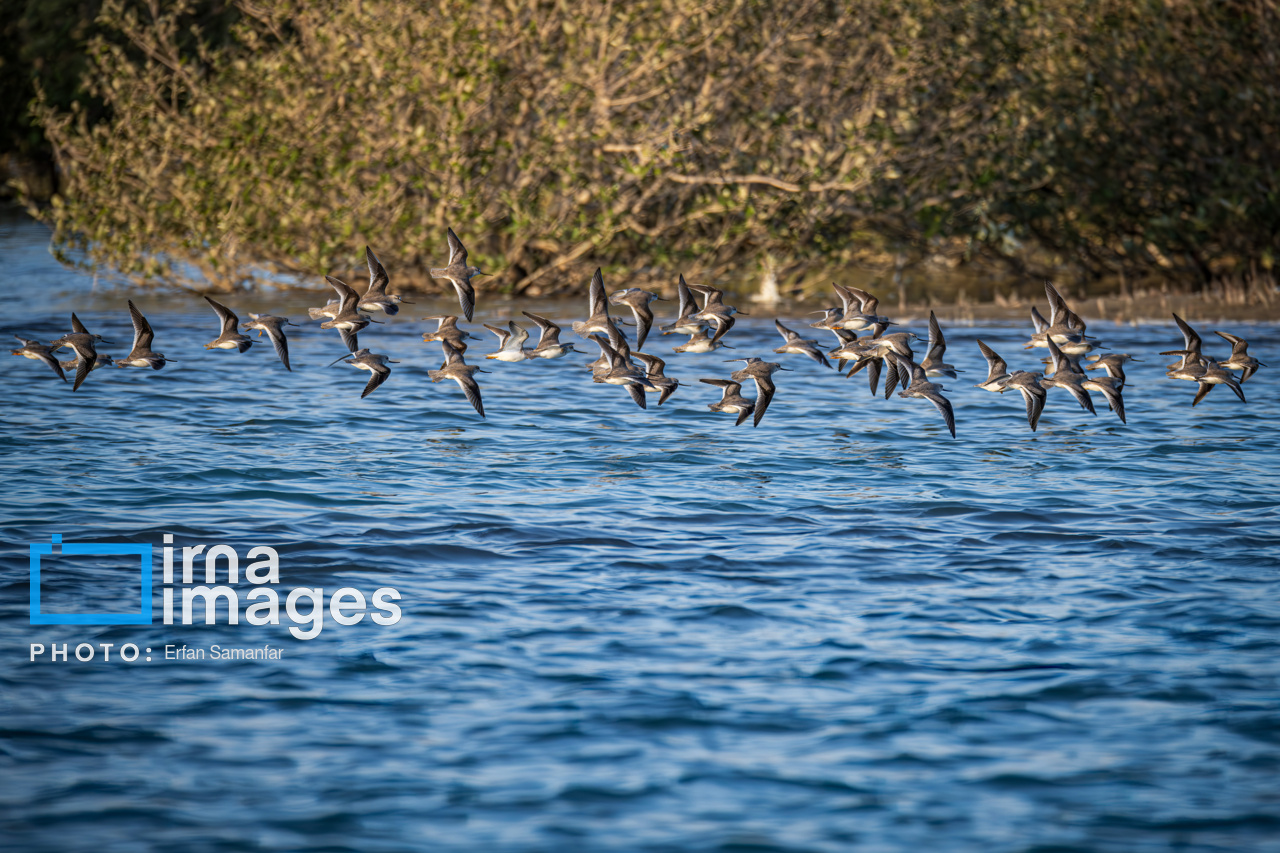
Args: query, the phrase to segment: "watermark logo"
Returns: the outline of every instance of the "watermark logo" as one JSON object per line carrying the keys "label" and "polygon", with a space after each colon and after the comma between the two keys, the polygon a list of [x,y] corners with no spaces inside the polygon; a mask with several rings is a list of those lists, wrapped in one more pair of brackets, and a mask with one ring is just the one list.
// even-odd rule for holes
{"label": "watermark logo", "polygon": [[[147,625],[152,623],[152,546],[148,544],[95,544],[63,543],[61,534],[53,534],[50,543],[31,543],[29,547],[30,559],[30,624],[49,625]],[[41,558],[53,554],[72,556],[96,555],[107,556],[115,555],[136,557],[141,580],[140,599],[140,613],[95,613],[89,614],[43,613],[41,609]]]}
{"label": "watermark logo", "polygon": [[[401,619],[400,594],[395,588],[381,587],[367,597],[363,591],[348,586],[335,590],[327,598],[324,587],[299,587],[287,591],[279,589],[279,554],[269,546],[258,546],[248,550],[246,566],[242,585],[239,554],[229,545],[195,545],[181,548],[181,580],[176,579],[173,536],[164,534],[161,599],[163,625],[195,625],[197,606],[202,612],[204,624],[239,625],[242,616],[249,625],[277,625],[287,618],[291,635],[304,641],[318,636],[324,627],[326,612],[334,624],[351,627],[369,617],[373,623],[384,626],[394,625]],[[30,544],[30,622],[37,625],[149,625],[154,623],[152,545],[63,543],[61,535],[54,534],[50,542]],[[41,558],[48,556],[119,556],[136,558],[141,582],[139,613],[43,613],[41,597]],[[203,557],[203,583],[196,582],[196,560]],[[225,576],[225,583],[218,584],[220,572]]]}

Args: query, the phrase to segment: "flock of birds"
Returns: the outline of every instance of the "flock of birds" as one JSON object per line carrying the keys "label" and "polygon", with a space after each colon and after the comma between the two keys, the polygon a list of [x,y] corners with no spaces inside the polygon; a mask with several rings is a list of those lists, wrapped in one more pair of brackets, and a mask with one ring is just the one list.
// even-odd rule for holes
{"label": "flock of birds", "polygon": [[[801,355],[850,377],[865,369],[873,398],[883,375],[885,400],[900,386],[899,397],[927,400],[937,408],[954,439],[955,410],[934,378],[956,379],[958,370],[945,362],[946,340],[932,311],[924,358],[917,361],[913,345],[921,340],[913,331],[888,331],[897,323],[878,313],[878,298],[858,288],[832,284],[842,305],[825,309],[810,327],[832,333],[836,342],[827,350],[776,320],[774,325],[784,342],[774,353]],[[1123,353],[1089,354],[1103,348],[1053,285],[1045,282],[1050,318],[1031,308],[1035,330],[1025,348],[1047,348],[1045,370],[1009,370],[1005,360],[980,339],[977,343],[989,366],[987,378],[975,387],[996,393],[1018,391],[1024,399],[1029,427],[1036,431],[1050,388],[1064,389],[1089,413],[1096,414],[1089,391],[1101,394],[1111,410],[1124,423],[1125,363],[1139,360]],[[642,351],[655,321],[650,305],[663,297],[644,289],[628,288],[608,295],[599,269],[589,284],[589,318],[571,323],[573,332],[597,345],[600,357],[589,364],[594,382],[623,386],[637,406],[647,408],[646,394],[657,394],[660,406],[684,383],[665,375],[665,360]],[[358,334],[375,322],[371,314],[395,315],[408,301],[387,292],[390,277],[369,247],[365,247],[370,280],[363,296],[339,279],[325,276],[338,298],[308,312],[321,328],[338,330],[347,352],[336,360],[370,373],[362,398],[386,382],[396,361],[359,345]],[[1220,361],[1203,354],[1200,336],[1175,313],[1184,341],[1183,348],[1160,353],[1180,357],[1166,369],[1167,377],[1197,382],[1194,407],[1217,385],[1226,385],[1244,402],[1243,384],[1263,365],[1247,353],[1248,343],[1235,335],[1215,332],[1233,346],[1230,358]],[[704,353],[731,346],[724,340],[740,311],[724,302],[724,292],[712,286],[686,283],[682,275],[678,284],[678,315],[674,322],[658,327],[662,335],[688,335],[688,342],[673,348],[676,353]],[[721,389],[721,399],[708,405],[712,411],[736,415],[736,425],[750,417],[758,427],[776,392],[774,373],[792,369],[754,356],[736,359],[746,364],[727,378],[703,378],[698,381]],[[12,354],[44,362],[65,382],[64,370],[75,369],[74,392],[94,369],[114,363],[95,346],[108,341],[89,331],[73,312],[72,332],[46,345],[14,335],[24,345]],[[436,315],[437,328],[423,335],[424,342],[439,342],[445,359],[439,369],[427,371],[431,381],[454,380],[480,416],[485,416],[476,373],[489,373],[466,363],[467,341],[477,337],[459,327],[457,315]],[[254,341],[241,330],[267,335],[285,369],[291,371],[285,327],[298,325],[281,316],[251,313],[244,324],[231,309],[205,296],[220,321],[220,334],[204,348],[246,351]],[[498,350],[484,357],[505,362],[560,358],[582,350],[560,341],[561,327],[548,318],[523,311],[541,332],[536,346],[528,349],[529,331],[512,320],[505,329],[483,324],[498,337]],[[449,280],[456,288],[463,316],[470,323],[476,302],[472,279],[485,273],[467,263],[467,250],[452,229],[448,229],[449,264],[430,271],[433,277]],[[152,350],[155,332],[130,300],[129,305],[134,333],[132,351],[115,366],[161,368],[174,360]],[[610,305],[630,308],[633,323],[610,315]],[[755,384],[755,398],[743,397],[742,388],[749,380]],[[61,362],[56,353],[67,347],[75,358]],[[625,331],[634,326],[634,349]]]}

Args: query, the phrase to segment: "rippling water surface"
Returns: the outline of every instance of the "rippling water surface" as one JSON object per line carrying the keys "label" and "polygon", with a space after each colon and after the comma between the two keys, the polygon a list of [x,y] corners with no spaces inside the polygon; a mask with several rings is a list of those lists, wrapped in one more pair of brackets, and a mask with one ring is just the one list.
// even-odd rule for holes
{"label": "rippling water surface", "polygon": [[[695,379],[726,375],[728,355],[772,354],[772,313],[755,307],[731,334],[737,353],[670,355],[671,337],[651,346],[686,383],[665,406],[639,411],[621,390],[584,381],[583,358],[515,365],[488,362],[481,380],[488,420],[475,416],[455,384],[428,382],[439,348],[420,342],[421,317],[450,303],[417,304],[361,340],[403,362],[369,399],[358,398],[367,374],[326,364],[342,352],[336,335],[308,322],[291,337],[294,373],[285,373],[264,341],[244,354],[204,351],[218,321],[198,297],[145,292],[135,298],[174,364],[161,371],[100,369],[74,394],[37,363],[5,355],[0,368],[8,402],[3,412],[4,547],[0,573],[0,847],[17,850],[330,851],[468,850],[827,851],[931,848],[950,851],[1151,850],[1280,850],[1280,557],[1277,535],[1277,367],[1247,382],[1247,406],[1221,388],[1191,410],[1194,385],[1164,379],[1160,351],[1180,344],[1173,324],[1090,327],[1112,347],[1146,359],[1131,367],[1127,427],[1104,409],[1094,418],[1055,391],[1037,434],[1027,431],[1020,399],[970,388],[986,374],[974,338],[989,342],[1016,367],[1032,366],[1023,325],[949,326],[958,439],[925,401],[872,399],[861,374],[848,381],[800,357],[784,356],[777,397],[758,430],[706,410],[719,394]],[[28,546],[60,532],[68,542],[155,544],[168,532],[181,545],[273,546],[281,553],[281,588],[397,588],[405,616],[393,626],[333,624],[304,642],[279,625],[34,626],[28,623]],[[54,264],[42,228],[13,217],[0,222],[5,332],[47,340],[66,331],[72,309],[122,357],[130,340],[125,296]],[[70,609],[119,585],[110,568],[57,563],[44,594]],[[154,662],[28,662],[31,642],[155,647]],[[164,661],[163,644],[280,647],[279,661]],[[239,314],[266,309],[302,321],[315,298],[247,294],[225,299]],[[1280,329],[1237,325],[1262,361],[1280,364]],[[503,322],[524,307],[482,296],[478,322]],[[539,304],[549,315],[572,320],[581,306]],[[1207,350],[1225,347],[1200,323]]]}

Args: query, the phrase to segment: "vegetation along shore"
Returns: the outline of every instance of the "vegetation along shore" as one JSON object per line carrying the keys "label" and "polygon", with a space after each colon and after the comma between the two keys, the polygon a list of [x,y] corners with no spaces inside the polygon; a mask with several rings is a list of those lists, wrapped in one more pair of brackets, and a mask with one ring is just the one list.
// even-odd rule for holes
{"label": "vegetation along shore", "polygon": [[426,272],[443,261],[446,226],[465,237],[491,291],[524,297],[582,293],[596,265],[648,282],[672,282],[677,274],[771,292],[815,292],[848,269],[892,294],[932,268],[958,272],[954,304],[1016,300],[1049,277],[1081,296],[1121,299],[1216,288],[1269,311],[1280,216],[1280,10],[1264,0],[1014,0],[960,5],[925,1],[774,4],[664,0],[615,4],[479,1],[462,4],[219,1],[166,3],[23,4],[6,17],[3,71],[10,103],[0,141],[14,189],[51,227],[61,256],[111,268],[135,279],[220,290],[357,268],[366,243],[394,262],[404,289],[439,289]]}

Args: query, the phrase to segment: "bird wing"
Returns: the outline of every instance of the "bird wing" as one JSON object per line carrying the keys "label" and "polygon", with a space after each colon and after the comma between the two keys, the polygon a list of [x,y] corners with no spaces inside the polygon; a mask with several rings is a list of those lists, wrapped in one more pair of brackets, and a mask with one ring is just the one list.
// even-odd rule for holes
{"label": "bird wing", "polygon": [[799,334],[781,324],[779,320],[775,319],[775,327],[786,343],[791,343],[792,341],[800,339]]}
{"label": "bird wing", "polygon": [[466,266],[468,254],[467,250],[460,240],[451,228],[447,228],[447,238],[449,250],[449,256],[447,266],[452,266],[456,263]]}
{"label": "bird wing", "polygon": [[679,276],[678,289],[678,318],[683,318],[696,311],[696,302],[682,274]]}
{"label": "bird wing", "polygon": [[369,286],[365,294],[365,298],[385,295],[386,288],[389,284],[389,277],[385,269],[373,253],[370,247],[366,246],[366,260],[368,265],[370,276]]}
{"label": "bird wing", "polygon": [[1006,362],[993,350],[979,339],[977,342],[982,353],[988,362],[989,366],[989,370],[987,383],[1000,376],[1008,373]]}
{"label": "bird wing", "polygon": [[213,300],[209,297],[205,296],[206,301],[210,304],[221,320],[222,324],[222,334],[236,333],[238,326],[238,317],[228,308]]}
{"label": "bird wing", "polygon": [[346,329],[339,329],[343,342],[350,352],[356,352],[359,348],[356,332]]}
{"label": "bird wing", "polygon": [[942,415],[952,437],[955,438],[955,420],[953,407],[950,401],[937,392],[927,391],[921,396],[933,403]]}
{"label": "bird wing", "polygon": [[628,384],[624,386],[627,390],[633,401],[641,408],[647,410],[647,404],[644,387],[638,384]]}
{"label": "bird wing", "polygon": [[713,344],[718,341],[732,328],[736,321],[732,315],[717,315],[711,315],[711,319],[716,325],[716,330],[711,340]]}
{"label": "bird wing", "polygon": [[539,316],[526,311],[521,312],[535,322],[539,327],[541,331],[541,335],[536,348],[540,349],[548,345],[557,345],[560,332],[560,327],[551,321]]}
{"label": "bird wing", "polygon": [[462,353],[456,348],[450,344],[447,340],[441,339],[440,342],[445,359],[445,366],[457,363],[465,363]]}
{"label": "bird wing", "polygon": [[478,384],[472,376],[464,375],[460,375],[453,377],[463,391],[468,401],[474,408],[481,417],[485,417],[482,400]]}
{"label": "bird wing", "polygon": [[597,268],[592,277],[589,288],[589,316],[608,315],[608,304],[605,292],[601,269]]}
{"label": "bird wing", "polygon": [[529,333],[525,328],[518,325],[513,321],[509,321],[510,336],[509,343],[504,348],[508,347],[513,350],[521,349],[527,341],[529,337]]}
{"label": "bird wing", "polygon": [[754,414],[753,427],[758,426],[773,398],[776,388],[770,377],[763,376],[754,377],[757,390],[757,395],[754,405]]}
{"label": "bird wing", "polygon": [[939,362],[943,360],[946,348],[946,342],[934,312],[931,310],[930,314],[928,348],[925,359],[931,359]]}
{"label": "bird wing", "polygon": [[635,350],[642,349],[655,317],[647,303],[631,303],[631,307],[637,323],[636,341]]}
{"label": "bird wing", "polygon": [[128,305],[134,330],[134,337],[132,351],[149,350],[154,338],[154,334],[148,322],[130,299]]}
{"label": "bird wing", "polygon": [[665,363],[661,358],[643,353],[637,352],[633,354],[633,358],[639,360],[645,367],[648,374],[652,376],[662,376],[665,369]]}
{"label": "bird wing", "polygon": [[325,276],[326,280],[336,292],[339,298],[339,305],[338,314],[344,313],[350,305],[353,309],[357,303],[357,296],[353,289],[348,285],[340,280],[330,276]]}
{"label": "bird wing", "polygon": [[88,358],[79,354],[75,364],[76,368],[76,373],[73,388],[73,392],[79,388],[94,366],[96,358]]}
{"label": "bird wing", "polygon": [[390,374],[390,368],[384,365],[375,363],[371,365],[371,375],[361,395],[361,399],[368,396],[374,390],[386,381]]}
{"label": "bird wing", "polygon": [[1173,314],[1174,319],[1182,332],[1184,336],[1185,349],[1199,355],[1201,350],[1202,342],[1200,336],[1181,318],[1177,314]]}
{"label": "bird wing", "polygon": [[71,317],[72,321],[73,333],[84,334],[90,334],[87,329],[73,311]]}
{"label": "bird wing", "polygon": [[[287,370],[291,372],[291,368],[289,360],[287,341],[281,325],[277,324],[272,324],[267,327],[266,332],[273,344],[276,353]],[[355,338],[354,333],[352,336],[352,343],[354,344]]]}

